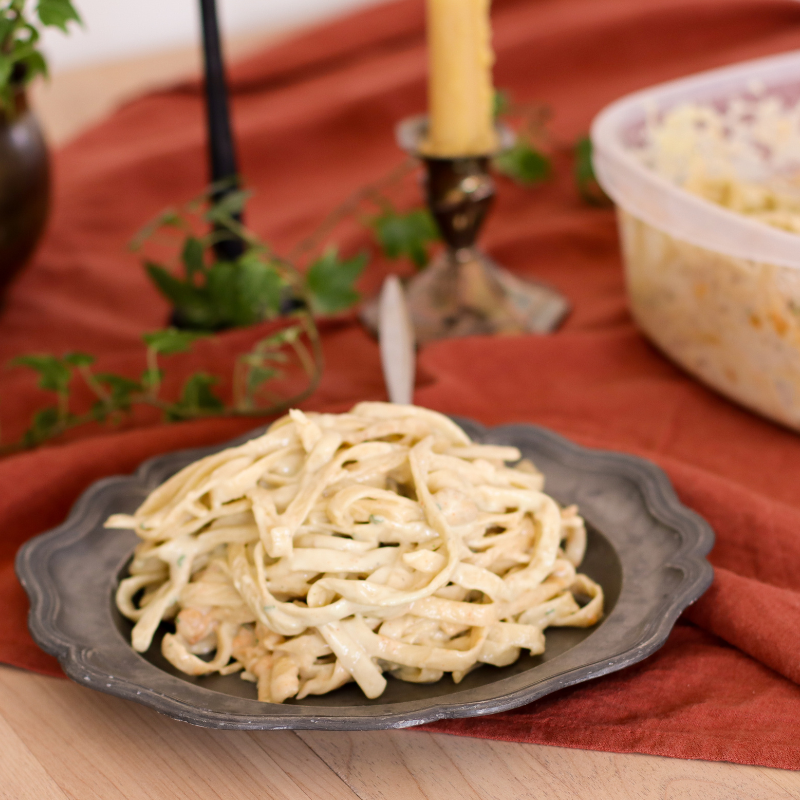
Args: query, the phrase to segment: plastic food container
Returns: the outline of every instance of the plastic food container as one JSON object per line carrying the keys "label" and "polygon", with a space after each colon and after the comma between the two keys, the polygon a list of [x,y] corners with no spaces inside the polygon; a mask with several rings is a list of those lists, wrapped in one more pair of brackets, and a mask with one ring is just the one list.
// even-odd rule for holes
{"label": "plastic food container", "polygon": [[[800,431],[800,236],[770,226],[692,194],[647,167],[638,156],[649,120],[691,102],[721,109],[752,94],[776,98],[784,109],[800,104],[800,52],[745,63],[657,86],[628,96],[608,106],[595,118],[591,133],[595,171],[600,185],[616,203],[631,311],[639,327],[664,353],[711,387],[751,409]],[[763,168],[769,172],[768,153]]]}

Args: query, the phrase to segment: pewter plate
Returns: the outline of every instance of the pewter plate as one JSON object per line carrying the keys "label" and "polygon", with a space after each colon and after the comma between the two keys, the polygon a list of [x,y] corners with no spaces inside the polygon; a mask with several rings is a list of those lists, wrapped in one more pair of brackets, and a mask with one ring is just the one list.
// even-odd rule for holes
{"label": "pewter plate", "polygon": [[[257,702],[254,686],[234,676],[190,677],[178,672],[160,656],[159,638],[148,653],[138,655],[129,644],[130,623],[117,612],[112,595],[126,569],[137,538],[132,533],[103,530],[102,523],[113,512],[132,512],[152,489],[185,465],[220,448],[216,447],[175,452],[149,460],[132,476],[107,478],[93,485],[77,502],[65,524],[26,543],[17,554],[16,571],[30,598],[29,629],[41,648],[57,657],[68,677],[86,686],[141,703],[177,719],[206,727],[226,729],[316,729],[349,730],[401,728],[441,719],[490,714],[518,707],[559,689],[614,672],[642,660],[662,646],[680,613],[709,587],[714,573],[706,558],[715,537],[707,522],[679,502],[666,475],[654,464],[632,456],[583,448],[549,431],[530,425],[511,425],[489,429],[467,420],[457,420],[475,441],[515,445],[545,473],[547,491],[562,504],[577,503],[589,527],[587,554],[581,569],[604,587],[607,614],[591,629],[548,628],[547,648],[543,656],[528,656],[505,668],[482,666],[456,685],[449,676],[434,684],[411,684],[389,678],[386,692],[376,700],[367,700],[353,683],[327,695],[277,705]],[[256,431],[229,444],[236,444],[261,432]]]}

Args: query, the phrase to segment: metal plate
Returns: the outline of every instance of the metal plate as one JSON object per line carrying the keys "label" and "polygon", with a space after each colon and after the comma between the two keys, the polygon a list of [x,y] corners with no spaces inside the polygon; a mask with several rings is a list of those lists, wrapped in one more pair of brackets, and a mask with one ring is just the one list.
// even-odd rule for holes
{"label": "metal plate", "polygon": [[[160,655],[159,638],[147,654],[137,654],[129,644],[130,623],[117,612],[112,597],[137,540],[133,533],[103,530],[102,524],[111,512],[132,512],[152,489],[184,466],[222,446],[177,452],[148,460],[133,476],[108,478],[95,484],[80,498],[64,525],[26,543],[17,554],[16,571],[30,598],[29,629],[40,647],[57,657],[68,676],[83,685],[144,704],[177,719],[202,726],[229,729],[376,729],[406,727],[441,719],[490,714],[520,706],[556,690],[622,669],[649,656],[663,644],[680,613],[709,587],[714,573],[705,557],[713,544],[714,534],[704,519],[680,504],[666,475],[654,464],[632,456],[582,448],[549,431],[530,425],[512,425],[489,429],[467,420],[457,420],[475,441],[515,445],[545,473],[545,490],[563,504],[577,503],[589,526],[587,555],[580,569],[602,585],[606,596],[606,616],[591,629],[548,628],[546,653],[539,657],[526,656],[506,668],[482,666],[456,685],[449,676],[434,684],[411,684],[389,678],[386,692],[376,700],[367,700],[353,683],[330,694],[277,705],[257,702],[254,686],[233,675],[194,678],[175,671]],[[260,433],[256,431],[224,446],[234,445]]]}

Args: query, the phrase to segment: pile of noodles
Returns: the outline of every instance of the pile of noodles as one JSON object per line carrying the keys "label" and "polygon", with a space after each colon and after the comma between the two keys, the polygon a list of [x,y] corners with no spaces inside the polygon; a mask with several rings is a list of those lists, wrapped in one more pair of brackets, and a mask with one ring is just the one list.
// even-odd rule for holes
{"label": "pile of noodles", "polygon": [[363,402],[344,415],[315,415],[292,411],[257,438],[192,463],[151,493],[134,515],[112,515],[106,527],[133,529],[141,539],[116,598],[120,611],[135,623],[131,640],[136,651],[146,651],[162,621],[174,618],[175,632],[163,635],[162,653],[178,669],[191,675],[242,673],[241,677],[257,683],[259,700],[276,703],[328,692],[355,680],[368,698],[378,698],[386,686],[385,672],[405,681],[434,682],[448,672],[456,682],[479,664],[509,665],[524,651],[543,653],[547,626],[591,626],[602,616],[603,596],[600,586],[576,571],[585,551],[585,525],[574,507],[562,509],[543,490],[543,478],[515,447],[476,444],[450,419],[423,408]]}

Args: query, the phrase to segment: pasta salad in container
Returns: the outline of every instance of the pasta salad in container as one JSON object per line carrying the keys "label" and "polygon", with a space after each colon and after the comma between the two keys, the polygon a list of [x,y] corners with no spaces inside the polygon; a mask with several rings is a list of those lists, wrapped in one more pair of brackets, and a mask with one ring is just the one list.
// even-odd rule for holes
{"label": "pasta salad in container", "polygon": [[800,430],[800,53],[746,63],[684,79],[631,95],[608,106],[596,119],[591,130],[597,179],[616,204],[631,311],[639,327],[661,350],[707,384],[758,413]]}

